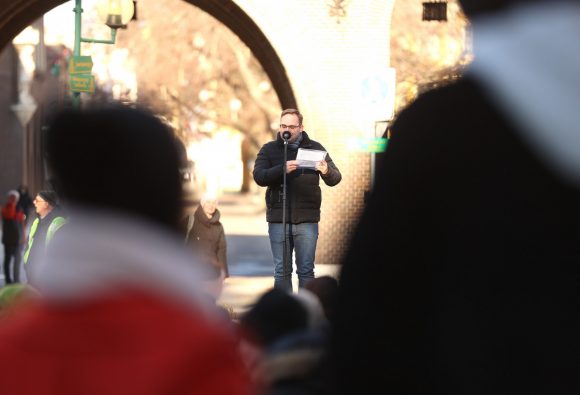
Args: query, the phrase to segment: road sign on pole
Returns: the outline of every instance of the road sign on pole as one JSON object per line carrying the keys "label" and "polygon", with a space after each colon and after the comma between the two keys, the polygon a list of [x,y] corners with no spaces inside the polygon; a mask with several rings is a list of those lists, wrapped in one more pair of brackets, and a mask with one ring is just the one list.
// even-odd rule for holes
{"label": "road sign on pole", "polygon": [[69,80],[70,88],[72,92],[79,92],[94,93],[95,89],[95,85],[94,76],[87,74],[74,74],[69,76]]}
{"label": "road sign on pole", "polygon": [[74,56],[70,58],[69,65],[69,75],[78,74],[90,74],[93,66],[93,62],[91,56]]}
{"label": "road sign on pole", "polygon": [[362,152],[379,153],[383,152],[387,149],[388,139],[380,137],[372,138],[355,138],[348,139],[348,147],[350,151]]}

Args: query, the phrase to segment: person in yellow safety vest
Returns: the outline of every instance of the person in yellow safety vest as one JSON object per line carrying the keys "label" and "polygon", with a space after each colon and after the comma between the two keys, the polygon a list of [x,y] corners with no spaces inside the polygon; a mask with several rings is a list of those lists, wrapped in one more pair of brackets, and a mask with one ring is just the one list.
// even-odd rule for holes
{"label": "person in yellow safety vest", "polygon": [[29,285],[34,283],[34,273],[38,264],[38,259],[44,254],[46,246],[54,236],[55,232],[65,224],[66,220],[59,207],[56,192],[45,190],[38,192],[33,202],[37,213],[37,217],[32,224],[30,230],[26,249],[23,259]]}

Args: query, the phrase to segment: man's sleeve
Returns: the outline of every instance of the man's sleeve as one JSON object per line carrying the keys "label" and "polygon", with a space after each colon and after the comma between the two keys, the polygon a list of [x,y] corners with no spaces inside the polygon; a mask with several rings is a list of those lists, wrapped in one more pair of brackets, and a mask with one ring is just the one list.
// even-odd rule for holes
{"label": "man's sleeve", "polygon": [[225,235],[225,232],[222,225],[220,235],[218,242],[218,253],[217,251],[218,260],[221,265],[222,263],[225,271],[226,271],[225,275],[229,275],[228,271],[227,273],[228,268],[227,263],[227,247]]}
{"label": "man's sleeve", "polygon": [[[321,177],[327,186],[334,186],[338,184],[341,180],[342,176],[338,168],[335,164],[330,156],[327,152],[325,159],[327,163],[328,167],[328,172],[324,175],[320,173]],[[319,146],[318,149],[325,151],[328,151],[319,143],[315,143]]]}
{"label": "man's sleeve", "polygon": [[321,177],[327,186],[334,186],[338,184],[341,180],[342,176],[339,170],[331,158],[329,154],[326,155],[326,160],[328,167],[328,172],[324,175],[321,174]]}
{"label": "man's sleeve", "polygon": [[254,165],[253,176],[256,183],[260,186],[269,186],[274,184],[278,184],[282,182],[283,172],[283,164],[272,166],[270,159],[266,153],[263,146],[258,154]]}

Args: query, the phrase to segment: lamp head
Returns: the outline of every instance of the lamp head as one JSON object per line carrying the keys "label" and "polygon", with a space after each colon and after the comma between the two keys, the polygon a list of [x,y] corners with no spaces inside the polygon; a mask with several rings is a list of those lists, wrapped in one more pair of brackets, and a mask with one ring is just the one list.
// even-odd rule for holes
{"label": "lamp head", "polygon": [[100,19],[108,26],[113,29],[117,29],[125,26],[132,18],[134,14],[134,4],[132,0],[100,0],[97,5],[97,9]]}

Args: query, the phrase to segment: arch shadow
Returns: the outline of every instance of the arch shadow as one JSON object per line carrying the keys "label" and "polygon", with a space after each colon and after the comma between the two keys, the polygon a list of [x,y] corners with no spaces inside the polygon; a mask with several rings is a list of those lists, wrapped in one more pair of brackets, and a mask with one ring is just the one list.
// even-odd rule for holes
{"label": "arch shadow", "polygon": [[[246,44],[260,63],[271,81],[280,102],[283,108],[297,108],[297,103],[283,63],[265,35],[251,18],[232,0],[183,0],[201,9],[214,17],[226,26]],[[66,0],[11,0],[0,9],[0,50],[10,43],[13,38],[22,30],[48,11],[66,2]],[[73,20],[71,15],[71,25]]]}

